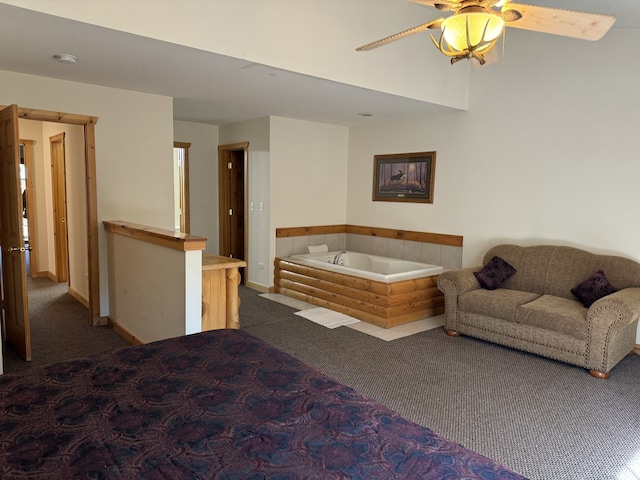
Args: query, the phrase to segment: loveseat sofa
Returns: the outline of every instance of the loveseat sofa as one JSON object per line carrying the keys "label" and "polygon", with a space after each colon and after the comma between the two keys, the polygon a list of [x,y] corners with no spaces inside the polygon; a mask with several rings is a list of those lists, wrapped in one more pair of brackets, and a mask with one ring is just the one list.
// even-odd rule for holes
{"label": "loveseat sofa", "polygon": [[596,378],[608,378],[612,368],[634,349],[640,308],[640,264],[627,258],[595,254],[573,247],[548,245],[534,246],[500,245],[492,248],[484,255],[483,266],[445,271],[439,276],[438,286],[445,296],[445,331],[452,336],[463,334],[582,367]]}

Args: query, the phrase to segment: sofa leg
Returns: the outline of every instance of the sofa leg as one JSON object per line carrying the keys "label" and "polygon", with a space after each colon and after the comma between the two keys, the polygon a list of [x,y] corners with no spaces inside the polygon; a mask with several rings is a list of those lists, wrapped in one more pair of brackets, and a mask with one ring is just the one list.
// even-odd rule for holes
{"label": "sofa leg", "polygon": [[460,333],[452,330],[445,329],[445,333],[450,336],[460,336]]}
{"label": "sofa leg", "polygon": [[603,372],[596,370],[589,370],[589,374],[595,378],[602,379],[606,379],[610,377],[610,372]]}

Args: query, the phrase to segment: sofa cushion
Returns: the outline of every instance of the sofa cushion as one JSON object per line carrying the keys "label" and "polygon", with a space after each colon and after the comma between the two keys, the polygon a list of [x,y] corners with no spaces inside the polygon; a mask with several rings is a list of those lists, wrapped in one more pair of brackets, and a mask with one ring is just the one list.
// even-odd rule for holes
{"label": "sofa cushion", "polygon": [[516,309],[521,305],[531,301],[539,297],[539,295],[531,292],[527,292],[500,288],[502,289],[490,290],[478,289],[465,293],[459,297],[459,306],[460,310],[497,318],[507,321],[515,321],[516,317]]}
{"label": "sofa cushion", "polygon": [[596,301],[603,297],[618,291],[609,281],[602,270],[598,270],[596,273],[586,280],[570,290],[571,292],[587,309]]}
{"label": "sofa cushion", "polygon": [[493,290],[499,287],[511,276],[517,272],[511,265],[501,258],[495,255],[480,271],[474,273],[474,275],[480,284],[482,288],[489,290]]}
{"label": "sofa cushion", "polygon": [[516,322],[549,330],[565,333],[581,340],[586,340],[587,336],[587,325],[586,316],[587,310],[581,303],[577,301],[551,295],[544,295],[536,299],[517,308],[516,315]]}
{"label": "sofa cushion", "polygon": [[[516,269],[518,274],[512,276],[505,281],[502,288],[532,292],[536,293],[540,295],[547,293],[544,287],[548,261],[555,247],[546,245],[540,246],[530,246],[501,245],[491,248],[485,255],[482,262],[486,262],[494,256],[498,256],[506,261]],[[571,296],[570,292],[567,289],[567,295]],[[569,288],[575,286],[574,282]]]}

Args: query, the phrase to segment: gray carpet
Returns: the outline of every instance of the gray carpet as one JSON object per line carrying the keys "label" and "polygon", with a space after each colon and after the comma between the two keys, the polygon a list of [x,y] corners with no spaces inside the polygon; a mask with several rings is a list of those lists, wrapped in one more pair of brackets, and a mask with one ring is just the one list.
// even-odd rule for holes
{"label": "gray carpet", "polygon": [[[534,480],[640,480],[640,355],[629,356],[616,366],[609,380],[596,380],[581,369],[465,337],[451,338],[438,329],[387,342],[346,327],[328,329],[294,314],[294,309],[260,297],[259,292],[241,287],[241,327],[332,377],[385,404],[409,418],[465,446],[503,463]],[[86,320],[87,310],[65,292],[65,285],[58,286],[45,279],[36,279],[29,292],[33,331],[33,363],[24,363],[5,344],[5,368],[9,372],[123,347],[127,343],[110,329],[89,327]]]}
{"label": "gray carpet", "polygon": [[609,380],[594,380],[585,370],[466,337],[449,338],[441,328],[386,342],[345,327],[328,329],[293,314],[294,309],[259,297],[257,292],[241,288],[241,328],[259,337],[334,378],[383,403],[414,421],[474,450],[499,461],[532,479],[547,480],[623,480],[640,479],[640,355],[629,356],[616,366]]}
{"label": "gray carpet", "polygon": [[15,349],[8,342],[3,342],[4,373],[14,373],[33,367],[86,356],[116,349],[129,344],[109,327],[90,327],[88,310],[68,293],[66,283],[57,284],[46,278],[28,278],[29,314],[31,327],[32,362],[23,361]]}

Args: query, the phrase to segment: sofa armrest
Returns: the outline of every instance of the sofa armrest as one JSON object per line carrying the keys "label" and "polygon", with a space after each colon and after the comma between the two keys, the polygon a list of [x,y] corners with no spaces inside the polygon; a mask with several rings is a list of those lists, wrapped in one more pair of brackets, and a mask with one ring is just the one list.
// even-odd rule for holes
{"label": "sofa armrest", "polygon": [[445,271],[438,276],[438,286],[443,293],[447,294],[447,293],[459,296],[467,292],[481,288],[476,278],[472,273],[479,271],[483,266],[478,266],[461,269],[451,270]]}
{"label": "sofa armrest", "polygon": [[444,272],[439,275],[437,283],[439,289],[443,292],[445,300],[445,330],[457,331],[458,298],[464,293],[479,289],[480,285],[472,272],[479,271],[482,267],[478,266],[455,270],[449,270]]}
{"label": "sofa armrest", "polygon": [[[634,287],[624,289],[602,298],[591,305],[587,312],[587,329],[588,333],[587,348],[588,361],[590,365],[602,365],[602,371],[607,371],[634,348],[638,320],[640,316],[640,288]],[[614,361],[613,365],[609,366]]]}

